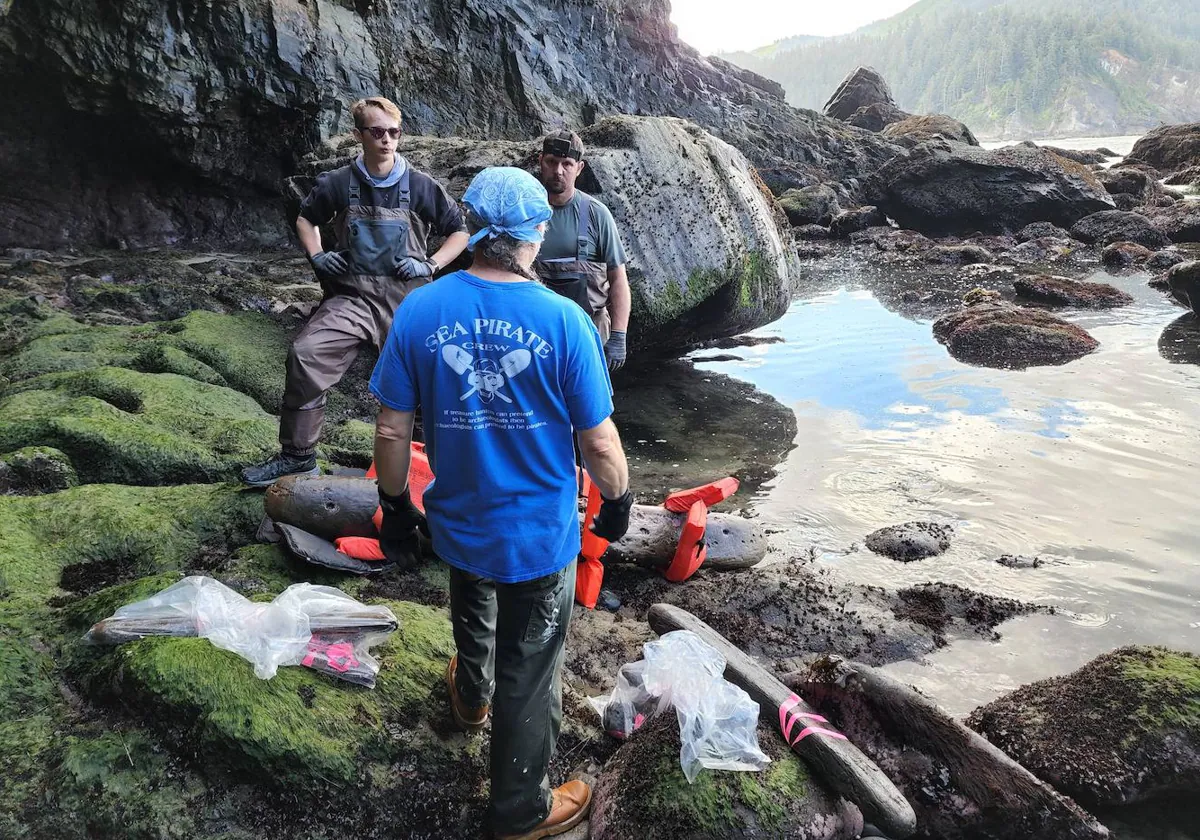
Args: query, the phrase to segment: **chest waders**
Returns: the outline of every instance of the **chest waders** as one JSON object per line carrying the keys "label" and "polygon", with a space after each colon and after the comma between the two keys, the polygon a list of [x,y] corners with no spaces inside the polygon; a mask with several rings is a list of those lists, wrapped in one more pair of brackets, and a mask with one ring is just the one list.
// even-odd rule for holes
{"label": "chest waders", "polygon": [[558,294],[573,300],[589,314],[600,333],[602,342],[606,342],[609,336],[611,325],[608,309],[609,287],[607,264],[583,259],[587,244],[587,235],[590,224],[592,199],[580,191],[578,204],[579,220],[575,258],[537,259],[533,265],[534,270],[546,285]]}
{"label": "chest waders", "polygon": [[321,283],[326,296],[294,341],[287,359],[285,391],[281,413],[280,442],[285,455],[305,456],[315,452],[323,421],[327,390],[339,382],[365,342],[381,349],[389,331],[395,311],[409,291],[428,282],[424,280],[405,282],[395,277],[396,262],[409,255],[424,259],[426,242],[412,219],[410,207],[410,170],[406,170],[394,188],[398,191],[394,208],[361,204],[361,184],[351,171],[347,208],[335,220],[338,249],[348,253],[349,273]]}

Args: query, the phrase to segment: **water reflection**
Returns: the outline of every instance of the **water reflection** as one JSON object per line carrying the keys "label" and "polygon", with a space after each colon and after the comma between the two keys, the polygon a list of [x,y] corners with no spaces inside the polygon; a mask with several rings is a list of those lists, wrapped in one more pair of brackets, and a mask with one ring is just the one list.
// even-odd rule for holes
{"label": "water reflection", "polygon": [[[756,511],[776,534],[776,549],[793,557],[816,553],[824,567],[848,579],[894,587],[936,580],[1056,606],[1062,614],[1020,620],[1004,626],[1000,643],[956,644],[921,663],[899,663],[901,674],[962,715],[1013,686],[1073,669],[1100,653],[1128,643],[1153,643],[1200,651],[1200,556],[1194,536],[1196,475],[1195,430],[1200,423],[1200,369],[1175,364],[1184,347],[1197,348],[1200,329],[1160,294],[1145,287],[1145,275],[1117,277],[1099,273],[1091,279],[1112,283],[1134,295],[1134,305],[1106,312],[1061,311],[1101,341],[1098,351],[1067,366],[1016,371],[976,368],[958,363],[932,338],[929,320],[915,321],[892,312],[869,292],[850,284],[795,303],[784,318],[754,334],[780,336],[782,343],[733,349],[742,360],[698,365],[748,381],[796,411],[798,445],[759,495]],[[958,534],[950,551],[938,558],[902,566],[861,549],[862,537],[881,525],[927,517],[958,523]],[[1004,553],[1041,556],[1047,563],[1037,570],[1008,569],[993,561]]]}
{"label": "water reflection", "polygon": [[1169,362],[1176,364],[1200,364],[1200,317],[1188,313],[1171,322],[1163,331],[1158,341],[1159,354]]}

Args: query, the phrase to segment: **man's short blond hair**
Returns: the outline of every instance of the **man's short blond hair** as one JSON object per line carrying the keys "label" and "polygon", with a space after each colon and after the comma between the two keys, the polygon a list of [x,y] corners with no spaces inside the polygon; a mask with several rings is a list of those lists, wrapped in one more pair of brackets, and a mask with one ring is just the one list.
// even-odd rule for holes
{"label": "man's short blond hair", "polygon": [[402,113],[398,106],[386,98],[380,97],[369,97],[356,101],[351,108],[351,112],[355,127],[361,130],[364,126],[364,113],[367,108],[373,107],[381,110],[402,124]]}

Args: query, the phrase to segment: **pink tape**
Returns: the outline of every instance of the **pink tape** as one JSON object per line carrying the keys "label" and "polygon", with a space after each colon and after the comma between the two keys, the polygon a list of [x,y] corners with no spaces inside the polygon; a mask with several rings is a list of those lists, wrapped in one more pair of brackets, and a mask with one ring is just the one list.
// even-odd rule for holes
{"label": "pink tape", "polygon": [[803,727],[795,739],[791,739],[791,732],[798,721],[802,719],[828,724],[828,720],[819,714],[798,712],[794,709],[802,702],[798,695],[792,693],[779,707],[781,733],[790,745],[794,746],[806,737],[813,734],[823,734],[836,739],[846,740],[846,736],[835,730],[818,727]]}
{"label": "pink tape", "polygon": [[834,730],[829,730],[817,727],[805,727],[799,734],[794,741],[790,742],[793,747],[806,737],[810,735],[817,734],[825,735],[835,739],[847,740],[845,735]]}

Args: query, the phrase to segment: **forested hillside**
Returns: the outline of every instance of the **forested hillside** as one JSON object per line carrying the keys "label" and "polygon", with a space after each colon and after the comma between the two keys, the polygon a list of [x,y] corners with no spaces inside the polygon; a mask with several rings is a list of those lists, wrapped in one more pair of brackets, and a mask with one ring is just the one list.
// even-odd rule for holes
{"label": "forested hillside", "polygon": [[819,109],[846,74],[859,65],[874,66],[888,79],[900,108],[917,113],[945,113],[965,121],[981,138],[1139,133],[1160,123],[1200,120],[1200,0],[923,0],[903,13],[843,37],[817,40],[792,38],[752,52],[726,55],[729,60],[782,83],[793,105]]}

